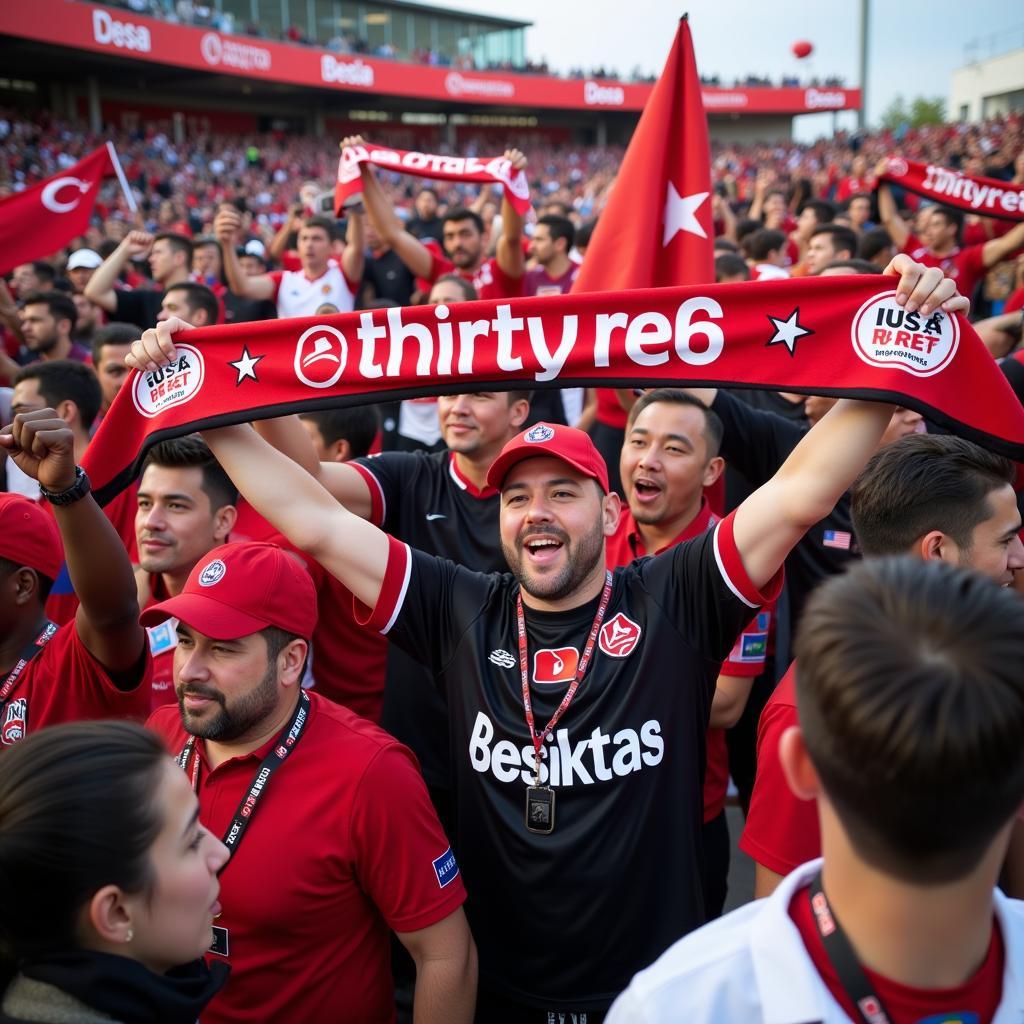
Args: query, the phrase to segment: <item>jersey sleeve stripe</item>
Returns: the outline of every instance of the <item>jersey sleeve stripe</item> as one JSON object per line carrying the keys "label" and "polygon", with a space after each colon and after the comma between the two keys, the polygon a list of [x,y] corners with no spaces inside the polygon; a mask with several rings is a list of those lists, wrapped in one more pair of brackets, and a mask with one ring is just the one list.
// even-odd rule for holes
{"label": "jersey sleeve stripe", "polygon": [[381,526],[386,516],[386,500],[383,489],[377,477],[365,466],[357,462],[351,462],[350,465],[364,478],[370,494],[371,504],[371,510],[370,521],[377,526]]}
{"label": "jersey sleeve stripe", "polygon": [[388,560],[377,602],[372,610],[356,598],[353,598],[354,615],[358,624],[386,635],[392,627],[403,605],[410,581],[412,560],[409,546],[389,536]]}
{"label": "jersey sleeve stripe", "polygon": [[713,537],[713,551],[720,574],[731,592],[742,602],[751,608],[758,608],[775,600],[779,595],[784,579],[784,573],[781,568],[774,578],[767,585],[763,593],[750,581],[735,543],[733,531],[735,513],[731,513],[716,526]]}

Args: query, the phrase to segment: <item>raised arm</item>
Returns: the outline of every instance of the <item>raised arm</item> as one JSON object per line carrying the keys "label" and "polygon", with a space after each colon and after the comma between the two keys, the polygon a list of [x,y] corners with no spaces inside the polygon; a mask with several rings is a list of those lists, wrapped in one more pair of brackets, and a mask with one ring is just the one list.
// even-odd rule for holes
{"label": "raised arm", "polygon": [[[842,399],[800,441],[775,475],[745,500],[735,513],[734,537],[747,573],[755,586],[762,587],[777,573],[787,555],[810,527],[827,516],[875,451],[892,416],[893,405]],[[940,307],[948,313],[966,312],[969,302],[957,294],[954,280],[944,278],[938,268],[925,268],[901,254],[890,264],[885,273],[899,273],[896,301],[910,311],[920,309],[925,316]]]}
{"label": "raised arm", "polygon": [[[501,207],[502,231],[496,246],[496,261],[504,274],[514,279],[521,278],[525,272],[525,257],[522,243],[524,222],[523,217],[513,206],[509,197],[509,190],[505,187]],[[517,149],[510,149],[503,154],[511,163],[513,171],[517,172],[525,168],[527,159],[523,153]]]}
{"label": "raised arm", "polygon": [[[879,214],[882,225],[889,234],[898,251],[903,249],[911,233],[900,215],[894,199],[890,185],[886,182],[880,180],[877,191]],[[883,174],[886,169],[887,161],[882,160],[876,168],[876,176]]]}
{"label": "raised arm", "polygon": [[[410,271],[418,278],[429,278],[433,262],[430,250],[405,229],[384,192],[371,166],[365,163],[361,167],[363,199],[367,214],[378,234],[395,252]],[[361,136],[351,136],[342,140],[341,147],[365,145]]]}
{"label": "raised arm", "polygon": [[214,220],[214,234],[221,246],[223,267],[230,291],[234,294],[256,300],[273,299],[275,291],[274,280],[267,274],[248,276],[243,272],[235,249],[234,241],[241,222],[241,216],[237,211],[226,204],[217,214]]}
{"label": "raised arm", "polygon": [[[308,434],[295,415],[255,422],[254,426],[258,434],[274,448],[315,479],[352,513],[364,519],[369,519],[372,511],[371,495],[365,480],[358,470],[344,464],[320,462]],[[155,371],[174,362],[177,358],[174,345],[174,338],[183,332],[191,330],[192,326],[179,318],[173,317],[146,331],[133,344],[124,362],[131,368],[142,372]]]}
{"label": "raised arm", "polygon": [[984,243],[982,254],[984,267],[989,268],[1009,257],[1017,250],[1024,247],[1024,221],[1000,237],[994,238]]}
{"label": "raised arm", "polygon": [[[297,547],[315,559],[348,588],[361,602],[372,608],[377,604],[387,564],[389,541],[385,533],[339,504],[313,477],[286,456],[274,449],[247,424],[203,432],[203,436],[218,461],[250,504]],[[281,501],[281,494],[288,494],[288,501]]]}
{"label": "raised arm", "polygon": [[[119,535],[90,494],[64,506],[54,504],[55,519],[62,538],[68,572],[79,602],[75,626],[84,646],[109,672],[121,674],[143,666],[144,631],[138,622],[137,586],[130,561]],[[0,442],[17,466],[51,492],[64,492],[76,484],[73,433],[53,409],[45,409],[17,415],[0,436]],[[134,688],[140,678],[115,680],[126,689]]]}
{"label": "raised arm", "polygon": [[132,257],[145,255],[151,248],[154,240],[152,235],[143,231],[130,231],[114,251],[96,270],[84,288],[84,296],[109,313],[115,312],[117,304],[115,285],[124,267]]}
{"label": "raised arm", "polygon": [[350,281],[358,282],[362,280],[365,267],[365,240],[363,218],[364,214],[361,209],[353,208],[347,211],[346,240],[341,259],[342,270],[346,278]]}

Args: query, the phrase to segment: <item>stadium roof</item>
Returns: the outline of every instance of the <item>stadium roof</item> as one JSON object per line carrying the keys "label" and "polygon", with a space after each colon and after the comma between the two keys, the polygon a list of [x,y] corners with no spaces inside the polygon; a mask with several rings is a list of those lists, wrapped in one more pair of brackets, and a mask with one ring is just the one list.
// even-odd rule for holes
{"label": "stadium roof", "polygon": [[439,5],[412,2],[412,0],[376,0],[376,6],[384,7],[435,15],[448,15],[472,21],[491,24],[498,27],[507,28],[525,28],[533,26],[533,22],[505,18],[487,14],[481,14],[463,10],[444,7]]}

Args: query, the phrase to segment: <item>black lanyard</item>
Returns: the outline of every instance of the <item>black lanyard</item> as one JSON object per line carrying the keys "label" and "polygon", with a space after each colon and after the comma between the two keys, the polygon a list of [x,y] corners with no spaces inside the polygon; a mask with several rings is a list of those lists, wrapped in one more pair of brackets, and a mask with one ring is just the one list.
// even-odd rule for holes
{"label": "black lanyard", "polygon": [[848,938],[833,913],[823,890],[820,870],[811,883],[809,897],[812,913],[827,956],[837,975],[840,984],[856,1009],[863,1024],[891,1024],[891,1018],[865,973]]}
{"label": "black lanyard", "polygon": [[[239,804],[231,823],[222,839],[232,857],[239,845],[272,776],[298,743],[307,725],[311,702],[307,693],[302,691],[295,712],[258,768],[250,788]],[[198,793],[200,754],[195,748],[197,738],[191,735],[178,757],[178,765],[187,772],[188,763],[195,750],[191,779],[193,790]]]}
{"label": "black lanyard", "polygon": [[0,686],[0,709],[7,702],[22,676],[26,667],[35,657],[39,655],[55,634],[59,627],[48,619],[42,631],[37,637],[26,644],[17,662]]}

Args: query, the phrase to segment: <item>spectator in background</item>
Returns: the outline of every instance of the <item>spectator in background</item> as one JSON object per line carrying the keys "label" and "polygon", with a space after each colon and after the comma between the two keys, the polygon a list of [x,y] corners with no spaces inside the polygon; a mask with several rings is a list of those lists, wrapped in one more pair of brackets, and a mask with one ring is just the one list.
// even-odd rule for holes
{"label": "spectator in background", "polygon": [[131,344],[139,334],[135,325],[118,322],[111,322],[97,329],[92,342],[92,362],[101,390],[101,401],[100,412],[105,414],[127,378],[129,371],[124,361],[130,349]]}
{"label": "spectator in background", "polygon": [[56,277],[56,273],[53,267],[45,261],[38,260],[32,262],[18,265],[13,269],[11,281],[15,293],[18,298],[23,300],[25,296],[31,293],[50,292],[53,288]]}
{"label": "spectator in background", "polygon": [[80,362],[88,361],[90,357],[88,349],[73,341],[72,337],[77,321],[77,308],[71,297],[55,290],[40,292],[31,292],[24,296],[21,313],[21,330],[25,345],[33,360],[49,361],[70,359]]}
{"label": "spectator in background", "polygon": [[866,260],[881,270],[896,256],[896,249],[887,231],[883,228],[873,228],[862,234],[858,242],[857,258]]}
{"label": "spectator in background", "polygon": [[528,253],[535,265],[526,271],[523,294],[527,296],[557,294],[565,294],[570,291],[578,273],[579,266],[569,258],[575,239],[575,229],[571,220],[566,217],[547,213],[538,220],[529,243]]}
{"label": "spectator in background", "polygon": [[83,293],[86,285],[103,261],[102,257],[93,249],[84,248],[76,250],[69,258],[66,267],[66,276],[71,282],[75,293]]}
{"label": "spectator in background", "polygon": [[750,280],[751,276],[750,268],[746,260],[736,253],[724,252],[715,257],[715,283],[730,283]]}
{"label": "spectator in background", "polygon": [[50,362],[37,362],[23,368],[15,379],[12,400],[12,414],[33,412],[50,407],[72,432],[75,461],[80,462],[90,441],[90,430],[101,406],[101,389],[95,373],[89,366],[70,360],[59,360]]}
{"label": "spectator in background", "polygon": [[423,240],[430,238],[438,242],[442,240],[443,226],[443,221],[439,213],[439,201],[436,189],[429,186],[423,186],[418,192],[413,203],[414,215],[407,220],[405,226],[407,231],[418,239]]}
{"label": "spectator in background", "polygon": [[[117,321],[133,323],[145,330],[155,323],[160,310],[164,291],[170,287],[188,281],[192,254],[192,242],[185,236],[171,232],[162,232],[154,236],[144,231],[131,231],[96,271],[85,287],[84,294]],[[162,290],[152,290],[141,288],[126,290],[115,288],[118,278],[131,260],[147,255],[152,279]]]}
{"label": "spectator in background", "polygon": [[783,231],[765,228],[761,228],[744,237],[742,245],[750,266],[752,280],[776,280],[787,279],[790,275],[787,269],[788,259],[786,252],[787,239]]}
{"label": "spectator in background", "polygon": [[180,317],[195,326],[209,326],[217,323],[220,315],[220,305],[214,293],[204,285],[189,281],[185,281],[168,288],[163,296],[156,322],[164,321],[173,316]]}
{"label": "spectator in background", "polygon": [[367,246],[367,254],[360,303],[360,307],[375,299],[389,299],[399,305],[409,305],[415,286],[415,277],[391,246],[381,238],[372,222],[367,219],[364,230]]}
{"label": "spectator in background", "polygon": [[854,257],[857,250],[857,236],[851,228],[836,224],[828,223],[815,228],[811,233],[804,256],[804,266],[807,276],[814,276],[820,274],[826,265],[837,260],[848,260]]}

